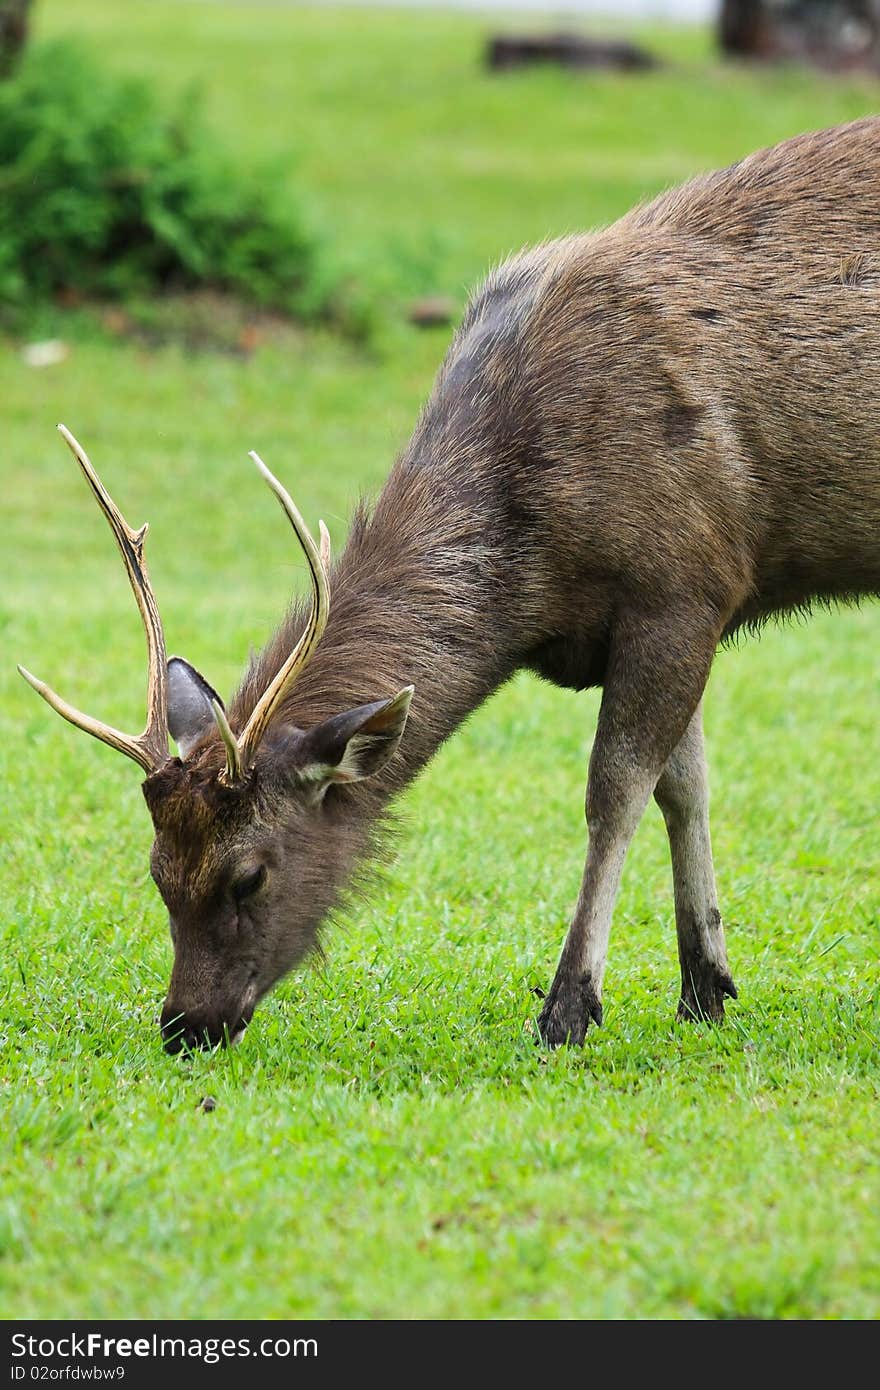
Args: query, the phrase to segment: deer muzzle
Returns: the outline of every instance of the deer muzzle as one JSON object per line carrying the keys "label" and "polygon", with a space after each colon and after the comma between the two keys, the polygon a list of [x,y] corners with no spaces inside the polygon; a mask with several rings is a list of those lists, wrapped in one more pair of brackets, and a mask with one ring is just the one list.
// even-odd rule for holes
{"label": "deer muzzle", "polygon": [[183,1008],[169,996],[162,1008],[160,1019],[160,1032],[165,1051],[172,1055],[185,1051],[222,1047],[238,1043],[253,1015],[254,1004],[246,1002],[232,1008],[224,1008],[220,1010]]}

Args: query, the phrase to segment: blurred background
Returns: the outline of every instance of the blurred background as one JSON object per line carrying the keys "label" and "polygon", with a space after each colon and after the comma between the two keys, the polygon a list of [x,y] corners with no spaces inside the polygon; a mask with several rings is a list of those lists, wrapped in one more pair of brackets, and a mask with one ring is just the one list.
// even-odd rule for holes
{"label": "blurred background", "polygon": [[[664,186],[798,131],[873,110],[880,53],[879,4],[868,0],[567,0],[373,6],[299,5],[277,0],[116,0],[0,0],[0,320],[11,332],[68,336],[75,319],[52,310],[79,310],[117,338],[182,339],[252,352],[272,333],[266,313],[300,324],[329,324],[351,339],[370,340],[396,320],[427,326],[454,321],[467,289],[492,263],[523,243],[606,222]],[[53,349],[32,350],[30,359],[48,364]]]}
{"label": "blurred background", "polygon": [[[121,579],[98,594],[85,578],[108,558],[79,479],[58,452],[53,423],[62,420],[125,475],[129,508],[152,518],[152,560],[167,607],[170,638],[226,688],[235,681],[246,646],[268,636],[297,578],[283,532],[265,528],[240,462],[251,446],[284,465],[309,516],[320,508],[341,544],[354,497],[377,488],[412,427],[469,293],[491,266],[527,243],[604,224],[670,185],[797,133],[876,110],[879,95],[877,0],[652,0],[543,6],[311,5],[257,0],[0,0],[0,398],[4,402],[6,535],[3,614],[25,663],[52,619],[58,631],[56,661],[121,719],[139,710],[140,638]],[[23,687],[10,694],[12,724],[44,737],[43,716]],[[65,637],[73,603],[79,616],[100,604],[89,649]],[[111,652],[121,671],[105,690],[100,659]],[[234,577],[232,591],[212,581],[217,574]],[[219,620],[228,640],[211,640]]]}

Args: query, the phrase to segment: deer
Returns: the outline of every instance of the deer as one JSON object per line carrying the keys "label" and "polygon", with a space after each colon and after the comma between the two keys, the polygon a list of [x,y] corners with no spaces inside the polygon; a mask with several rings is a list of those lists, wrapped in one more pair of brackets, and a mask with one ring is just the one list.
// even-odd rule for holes
{"label": "deer", "polygon": [[553,240],[510,257],[474,293],[412,434],[374,503],[355,510],[345,547],[334,561],[323,521],[316,542],[285,488],[255,453],[250,457],[280,504],[306,557],[312,598],[294,603],[265,648],[253,656],[228,707],[195,667],[167,650],[143,554],[146,528],[130,529],[72,434],[59,426],[113,532],[144,623],[148,652],[148,716],[144,733],[132,737],[78,711],[22,667],[24,679],[65,719],[138,763],[155,834],[149,868],[169,916],[175,960],[159,1024],[169,1054],[237,1041],[273,985],[321,947],[323,927],[380,849],[393,802],[469,715],[521,668],[570,691],[602,687],[585,798],[588,845],[580,892],[537,1027],[546,1046],[580,1045],[603,1017],[603,982],[613,910],[628,846],[652,796],[663,814],[670,847],[680,978],[678,1019],[721,1022],[737,992],[729,965],[713,867],[701,701],[718,646],[776,616],[880,594],[880,117],[790,139],[640,204],[608,228]]}

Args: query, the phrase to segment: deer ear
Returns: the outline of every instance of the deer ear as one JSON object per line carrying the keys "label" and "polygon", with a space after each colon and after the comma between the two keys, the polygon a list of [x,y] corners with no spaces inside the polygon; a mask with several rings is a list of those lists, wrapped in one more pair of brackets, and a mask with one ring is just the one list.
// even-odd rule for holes
{"label": "deer ear", "polygon": [[203,676],[189,663],[181,658],[174,656],[168,660],[168,731],[178,747],[181,758],[185,759],[200,740],[216,725],[211,702],[215,700],[223,707],[220,698]]}
{"label": "deer ear", "polygon": [[353,782],[374,775],[386,765],[398,747],[406,724],[414,688],[408,685],[391,698],[364,705],[331,717],[298,737],[292,761],[298,779],[318,785],[323,792],[331,783]]}

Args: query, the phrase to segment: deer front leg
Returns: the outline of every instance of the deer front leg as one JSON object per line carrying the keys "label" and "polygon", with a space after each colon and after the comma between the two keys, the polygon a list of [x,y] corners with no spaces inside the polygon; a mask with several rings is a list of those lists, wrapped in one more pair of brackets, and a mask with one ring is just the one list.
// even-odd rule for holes
{"label": "deer front leg", "polygon": [[717,900],[709,827],[709,797],[702,724],[702,709],[698,706],[682,738],[670,756],[656,785],[655,796],[665,818],[672,859],[678,949],[681,972],[681,992],[677,1018],[723,1020],[725,997],[738,997],[729,969],[723,928]]}
{"label": "deer front leg", "polygon": [[602,1022],[602,985],[611,921],[626,851],[665,764],[684,733],[700,700],[721,627],[710,615],[666,612],[651,622],[641,615],[620,621],[612,639],[597,732],[590,760],[586,804],[589,846],[581,890],[554,979],[538,1020],[541,1036],[548,1045],[583,1044],[589,1021]]}

